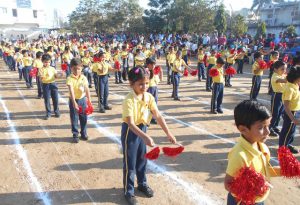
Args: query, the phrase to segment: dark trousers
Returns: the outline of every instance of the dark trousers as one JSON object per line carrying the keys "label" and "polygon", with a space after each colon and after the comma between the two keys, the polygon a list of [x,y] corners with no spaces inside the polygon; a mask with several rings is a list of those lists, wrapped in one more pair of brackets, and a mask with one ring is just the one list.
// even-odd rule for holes
{"label": "dark trousers", "polygon": [[262,80],[262,76],[256,75],[254,75],[252,79],[252,85],[250,95],[250,99],[255,100],[256,100],[259,93]]}
{"label": "dark trousers", "polygon": [[243,74],[243,68],[244,60],[242,59],[237,59],[236,62],[237,60],[237,65],[238,65],[237,69],[237,73],[239,74]]}
{"label": "dark trousers", "polygon": [[200,80],[202,79],[200,78],[205,79],[205,67],[204,63],[199,63],[198,61],[198,80]]}
{"label": "dark trousers", "polygon": [[167,84],[171,84],[171,80],[172,76],[171,77],[170,73],[171,68],[168,63],[167,64],[166,68],[167,66]]}
{"label": "dark trousers", "polygon": [[36,79],[37,88],[38,92],[38,97],[42,97],[43,95],[42,81],[41,81],[40,77],[37,76]]}
{"label": "dark trousers", "polygon": [[[144,156],[146,153],[146,146],[142,138],[136,135],[131,131],[126,123],[122,123],[121,136],[122,145],[123,151],[123,176],[124,194],[130,196],[134,196],[134,187],[135,173],[137,176],[137,181],[138,185],[143,186],[147,185],[146,174],[146,170],[147,160]],[[137,126],[144,132],[148,131],[147,130],[147,126],[142,124]]]}
{"label": "dark trousers", "polygon": [[154,87],[149,87],[147,91],[148,93],[152,94],[155,99],[156,105],[158,101],[158,90],[157,86],[152,86]]}
{"label": "dark trousers", "polygon": [[98,76],[96,72],[93,72],[93,77],[95,89],[96,91],[97,96],[98,94]]}
{"label": "dark trousers", "polygon": [[90,87],[92,84],[92,75],[89,71],[89,67],[84,67],[83,72],[84,75],[87,79]]}
{"label": "dark trousers", "polygon": [[[239,203],[239,201],[235,201],[237,200],[230,194],[232,193],[228,193],[227,200],[227,205],[244,205],[244,203]],[[259,202],[261,203],[256,203],[253,205],[264,205],[264,202]]]}
{"label": "dark trousers", "polygon": [[67,78],[70,76],[71,72],[70,64],[67,64],[66,77]]}
{"label": "dark trousers", "polygon": [[[283,117],[283,124],[282,129],[279,136],[279,147],[284,145],[285,146],[291,145],[294,140],[295,133],[296,127],[296,126],[291,120],[288,115],[284,112]],[[296,116],[298,115],[298,112],[292,111],[293,115]]]}
{"label": "dark trousers", "polygon": [[284,108],[282,100],[282,93],[278,93],[274,92],[272,95],[271,101],[271,105],[272,119],[271,118],[270,128],[277,128],[280,120],[280,118],[284,110]]}
{"label": "dark trousers", "polygon": [[58,88],[56,84],[57,83],[51,83],[47,84],[43,83],[42,86],[43,90],[43,94],[46,111],[47,116],[51,116],[51,112],[50,97],[52,98],[53,105],[54,109],[54,113],[58,115],[59,114],[58,101]]}
{"label": "dark trousers", "polygon": [[71,124],[72,134],[78,136],[79,133],[78,128],[78,119],[80,123],[81,130],[80,132],[82,137],[86,137],[87,135],[87,115],[85,114],[85,110],[87,106],[86,97],[84,97],[80,99],[76,99],[77,104],[82,107],[82,113],[79,114],[74,107],[72,102],[73,101],[69,100],[69,104],[70,114]]}
{"label": "dark trousers", "polygon": [[13,57],[11,56],[7,56],[7,64],[10,70],[13,70],[11,71],[15,70],[15,62]]}
{"label": "dark trousers", "polygon": [[173,86],[172,97],[177,98],[178,98],[178,93],[180,81],[181,76],[180,75],[178,72],[172,72],[172,78]]}
{"label": "dark trousers", "polygon": [[223,83],[215,83],[214,82],[212,91],[211,106],[211,112],[215,111],[216,110],[222,110],[221,106],[222,104],[223,99],[224,85]]}
{"label": "dark trousers", "polygon": [[206,88],[207,90],[212,89],[212,77],[210,77],[209,73],[210,69],[214,66],[213,64],[209,64],[207,68],[207,73],[206,84]]}
{"label": "dark trousers", "polygon": [[28,88],[32,86],[32,78],[29,74],[32,68],[32,66],[25,66],[23,67],[24,73],[24,77],[26,85]]}
{"label": "dark trousers", "polygon": [[271,79],[274,72],[274,69],[272,68],[270,68],[269,75],[269,79],[268,90],[268,94],[272,94],[273,93],[273,89],[271,83]]}
{"label": "dark trousers", "polygon": [[184,55],[183,58],[183,59],[188,66],[188,55]]}
{"label": "dark trousers", "polygon": [[99,109],[102,108],[109,106],[107,101],[109,92],[108,77],[107,75],[98,75],[98,103]]}
{"label": "dark trousers", "polygon": [[128,58],[123,58],[122,61],[122,67],[123,65],[122,70],[122,77],[125,82],[127,80],[128,72],[129,65],[128,62]]}
{"label": "dark trousers", "polygon": [[[230,86],[231,84],[231,75],[225,75],[225,86]],[[233,66],[233,64],[229,63],[226,64],[226,69],[230,67],[231,66]]]}
{"label": "dark trousers", "polygon": [[122,82],[122,72],[120,71],[115,71],[115,82],[118,83]]}
{"label": "dark trousers", "polygon": [[23,73],[23,69],[22,65],[17,64],[19,65],[17,65],[18,68],[19,80],[22,80],[23,76],[24,77]]}

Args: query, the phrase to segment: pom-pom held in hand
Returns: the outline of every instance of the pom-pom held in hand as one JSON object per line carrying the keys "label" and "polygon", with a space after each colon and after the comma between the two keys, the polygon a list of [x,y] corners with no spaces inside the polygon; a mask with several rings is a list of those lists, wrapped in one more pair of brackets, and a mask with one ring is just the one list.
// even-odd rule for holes
{"label": "pom-pom held in hand", "polygon": [[115,61],[114,66],[116,70],[120,71],[121,67],[121,65],[119,61]]}
{"label": "pom-pom held in hand", "polygon": [[[87,106],[85,110],[85,114],[88,115],[92,114],[94,110],[93,106],[92,106],[91,102],[87,101]],[[79,106],[79,109],[78,114],[82,114],[83,113],[83,109],[82,106]]]}
{"label": "pom-pom held in hand", "polygon": [[270,43],[270,46],[273,50],[275,48],[275,44],[272,40]]}
{"label": "pom-pom held in hand", "polygon": [[33,68],[29,73],[30,77],[34,77],[37,76],[38,71],[37,68]]}
{"label": "pom-pom held in hand", "polygon": [[264,70],[267,69],[268,69],[268,64],[263,60],[262,60],[258,62],[259,66],[259,68]]}
{"label": "pom-pom held in hand", "polygon": [[198,72],[198,70],[194,70],[189,73],[193,76],[197,76]]}
{"label": "pom-pom held in hand", "polygon": [[162,148],[163,150],[164,155],[171,157],[176,157],[184,151],[184,147],[181,145],[179,146],[174,148],[172,147],[164,147]]}
{"label": "pom-pom held in hand", "polygon": [[225,72],[227,75],[235,75],[237,73],[235,69],[231,66],[227,68]]}
{"label": "pom-pom held in hand", "polygon": [[95,62],[100,62],[100,58],[96,57],[93,58],[93,62],[97,63]]}
{"label": "pom-pom held in hand", "polygon": [[269,69],[270,68],[271,68],[274,63],[274,61],[269,61],[267,64]]}
{"label": "pom-pom held in hand", "polygon": [[289,56],[286,54],[283,58],[283,62],[287,63],[289,59]]}
{"label": "pom-pom held in hand", "polygon": [[268,191],[269,187],[268,183],[263,175],[255,171],[253,168],[249,167],[243,167],[239,172],[230,185],[230,192],[235,195],[237,201],[247,205],[253,205],[255,204],[255,200],[257,197],[261,197]]}
{"label": "pom-pom held in hand", "polygon": [[160,148],[158,147],[156,147],[150,151],[149,152],[145,154],[145,158],[149,159],[150,160],[154,160],[158,159],[160,152]]}
{"label": "pom-pom held in hand", "polygon": [[210,68],[209,75],[211,77],[215,77],[219,75],[219,71],[215,68],[211,69]]}
{"label": "pom-pom held in hand", "polygon": [[61,68],[65,73],[67,71],[68,67],[69,66],[65,63],[63,64],[61,64]]}
{"label": "pom-pom held in hand", "polygon": [[220,58],[222,56],[221,53],[217,53],[215,56],[216,58]]}
{"label": "pom-pom held in hand", "polygon": [[281,175],[285,177],[292,178],[299,178],[300,176],[300,163],[286,146],[281,146],[278,150],[278,158],[280,166],[281,171]]}
{"label": "pom-pom held in hand", "polygon": [[153,70],[154,75],[158,75],[161,71],[161,67],[160,66],[156,66]]}
{"label": "pom-pom held in hand", "polygon": [[183,75],[185,77],[187,77],[189,74],[188,70],[186,69],[185,68]]}

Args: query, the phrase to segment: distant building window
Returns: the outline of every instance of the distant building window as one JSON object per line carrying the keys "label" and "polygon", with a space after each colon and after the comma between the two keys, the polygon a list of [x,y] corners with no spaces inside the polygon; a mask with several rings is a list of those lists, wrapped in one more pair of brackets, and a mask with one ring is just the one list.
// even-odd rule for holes
{"label": "distant building window", "polygon": [[37,18],[37,10],[33,10],[33,17],[36,18]]}
{"label": "distant building window", "polygon": [[17,9],[12,9],[13,17],[17,17]]}
{"label": "distant building window", "polygon": [[273,18],[273,14],[269,14],[268,13],[267,18]]}
{"label": "distant building window", "polygon": [[3,14],[7,14],[7,8],[1,7],[0,10],[0,12],[1,10]]}

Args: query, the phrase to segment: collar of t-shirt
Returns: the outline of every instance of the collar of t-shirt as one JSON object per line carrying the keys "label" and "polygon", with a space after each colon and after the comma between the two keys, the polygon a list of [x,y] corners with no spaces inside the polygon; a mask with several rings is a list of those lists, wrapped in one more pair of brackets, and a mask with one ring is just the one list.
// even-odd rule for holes
{"label": "collar of t-shirt", "polygon": [[241,136],[238,141],[243,149],[245,150],[253,156],[253,157],[263,155],[261,154],[266,155],[268,154],[268,152],[262,144],[263,143],[257,142],[257,143],[260,150],[255,149],[252,145],[252,144],[247,141],[243,136]]}

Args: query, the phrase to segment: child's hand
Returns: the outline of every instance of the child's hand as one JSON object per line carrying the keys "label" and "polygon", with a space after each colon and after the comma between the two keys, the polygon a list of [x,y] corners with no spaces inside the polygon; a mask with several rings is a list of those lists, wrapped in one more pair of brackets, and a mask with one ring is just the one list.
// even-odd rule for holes
{"label": "child's hand", "polygon": [[79,107],[77,103],[75,101],[75,105],[74,103],[73,106],[78,113],[79,111]]}
{"label": "child's hand", "polygon": [[171,143],[175,144],[177,140],[176,139],[173,135],[173,133],[172,135],[171,133],[167,135],[168,138]]}
{"label": "child's hand", "polygon": [[144,139],[145,144],[151,147],[154,147],[155,145],[155,144],[152,138],[150,137],[148,137]]}

